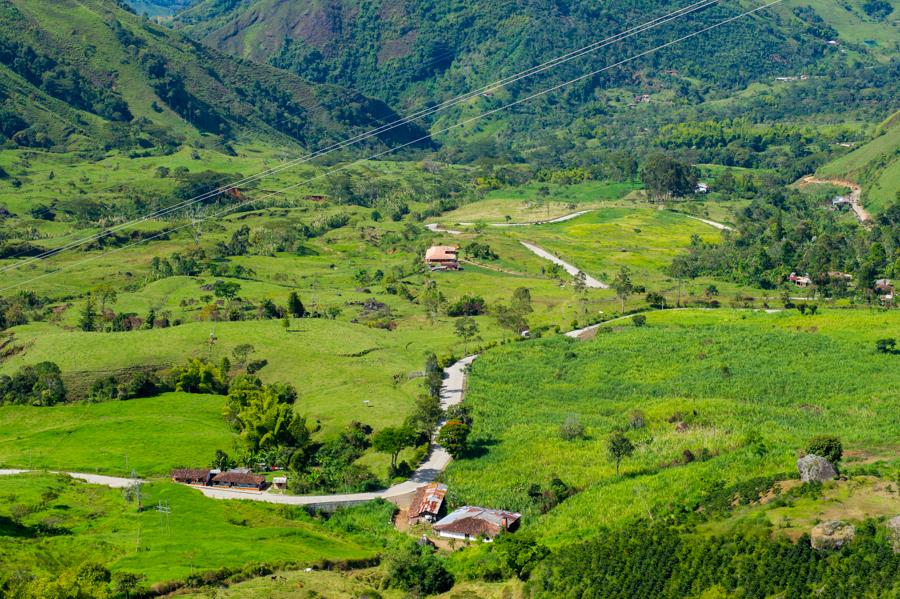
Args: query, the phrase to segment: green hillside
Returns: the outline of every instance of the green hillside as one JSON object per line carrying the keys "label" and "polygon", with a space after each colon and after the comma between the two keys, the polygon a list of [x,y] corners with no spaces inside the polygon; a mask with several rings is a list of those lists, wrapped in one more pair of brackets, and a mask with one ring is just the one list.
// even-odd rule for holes
{"label": "green hillside", "polygon": [[[209,138],[207,143],[226,142],[246,136],[311,146],[393,115],[385,105],[332,85],[313,85],[274,69],[234,60],[125,10],[111,0],[18,0],[0,5],[0,135],[15,145],[58,150],[176,146],[183,142]],[[392,139],[402,138],[411,132],[398,130]]]}
{"label": "green hillside", "polygon": [[843,156],[823,166],[819,172],[825,176],[846,178],[860,183],[863,188],[863,201],[866,207],[876,213],[883,210],[899,199],[900,187],[900,113],[895,113],[879,126],[874,139]]}

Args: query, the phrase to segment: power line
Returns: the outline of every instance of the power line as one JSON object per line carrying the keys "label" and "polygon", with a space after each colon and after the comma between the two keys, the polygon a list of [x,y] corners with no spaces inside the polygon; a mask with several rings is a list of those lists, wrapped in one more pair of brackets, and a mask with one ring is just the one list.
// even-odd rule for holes
{"label": "power line", "polygon": [[[263,201],[334,173],[343,171],[364,161],[373,160],[428,139],[436,135],[440,135],[483,118],[548,94],[568,86],[674,45],[763,10],[782,2],[784,0],[773,0],[771,2],[723,20],[696,31],[614,63],[545,89],[525,97],[467,119],[435,132],[342,166],[260,197],[229,206],[223,210],[204,217],[201,220],[219,217],[244,206]],[[0,288],[1,293],[98,259],[107,255],[121,251],[193,225],[193,222],[165,230],[157,234],[118,248],[106,251],[94,256],[9,286]]]}
{"label": "power line", "polygon": [[[626,39],[718,3],[721,0],[702,0],[693,4],[606,38],[501,79],[428,108],[422,109],[407,116],[345,140],[232,183],[201,194],[137,219],[106,229],[98,233],[46,251],[22,261],[0,267],[0,272],[19,268],[33,262],[51,257],[89,242],[110,235],[114,232],[166,214],[170,214],[190,205],[209,199],[232,188],[266,178],[282,171],[360,142],[445,110],[483,93],[507,86],[521,80],[543,72],[612,44]],[[397,149],[416,144],[433,136],[428,135],[397,147]]]}

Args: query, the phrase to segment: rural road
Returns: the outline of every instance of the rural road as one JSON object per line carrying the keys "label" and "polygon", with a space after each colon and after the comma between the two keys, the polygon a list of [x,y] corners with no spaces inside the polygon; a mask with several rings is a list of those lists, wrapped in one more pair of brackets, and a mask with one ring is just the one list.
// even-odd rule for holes
{"label": "rural road", "polygon": [[872,217],[863,206],[861,202],[861,186],[854,182],[845,179],[833,178],[820,178],[810,175],[802,178],[799,183],[801,187],[812,184],[829,184],[849,188],[851,191],[849,198],[853,210],[860,223],[872,222]]}
{"label": "rural road", "polygon": [[734,231],[734,228],[728,225],[707,219],[702,218],[690,215],[684,215],[690,218],[702,222],[715,228],[721,230]]}
{"label": "rural road", "polygon": [[[583,210],[551,219],[517,223],[488,223],[487,226],[496,227],[520,227],[556,223],[568,221],[577,218],[594,210]],[[461,231],[447,229],[436,223],[430,223],[425,225],[430,231],[458,235],[464,233]],[[465,226],[472,226],[476,224],[471,222],[462,222],[458,225]]]}
{"label": "rural road", "polygon": [[[71,472],[61,472],[51,471],[51,473],[58,474],[65,474],[71,477],[93,484],[105,486],[112,488],[128,488],[136,482],[141,483],[147,482],[140,479],[135,479],[83,473]],[[0,476],[9,476],[31,472],[30,470],[14,469],[0,469]]]}
{"label": "rural road", "polygon": [[[574,277],[578,275],[582,271],[573,265],[566,262],[536,245],[521,240],[522,245],[538,256],[561,266],[567,272]],[[599,289],[606,289],[610,286],[585,273],[585,282],[588,287]]]}
{"label": "rural road", "polygon": [[[207,497],[219,499],[245,499],[282,504],[325,507],[330,506],[351,505],[377,499],[387,499],[411,493],[421,486],[436,479],[439,474],[444,471],[452,459],[448,452],[438,445],[434,444],[428,459],[417,468],[408,480],[381,491],[363,493],[311,496],[282,495],[263,492],[243,491],[210,487],[197,487]],[[475,359],[478,355],[472,355],[458,361],[445,369],[445,376],[440,393],[441,405],[444,409],[460,403],[464,396],[466,377],[465,370]]]}

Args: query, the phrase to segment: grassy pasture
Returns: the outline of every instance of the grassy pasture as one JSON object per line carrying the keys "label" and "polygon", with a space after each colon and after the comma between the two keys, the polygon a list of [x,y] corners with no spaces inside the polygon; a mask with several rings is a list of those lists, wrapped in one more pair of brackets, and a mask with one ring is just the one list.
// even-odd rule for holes
{"label": "grassy pasture", "polygon": [[[649,314],[646,328],[623,323],[585,343],[560,337],[506,347],[486,354],[473,365],[466,401],[475,408],[474,457],[452,463],[446,475],[455,502],[531,510],[526,491],[532,482],[546,484],[554,475],[584,490],[542,517],[531,516],[529,523],[554,543],[589,534],[595,525],[611,524],[688,501],[714,480],[731,482],[793,470],[797,452],[809,437],[829,432],[841,436],[846,449],[897,464],[900,405],[895,390],[900,380],[895,356],[875,354],[875,338],[900,335],[900,321],[894,313],[830,310],[813,317],[726,310],[718,311],[673,311]],[[606,438],[614,426],[628,426],[632,410],[642,410],[647,425],[628,433],[637,446],[634,456],[623,463],[623,477],[615,479],[613,463],[606,456]],[[587,439],[564,442],[557,431],[568,415],[575,414],[586,427]],[[744,444],[748,433],[760,432],[768,451],[759,457]],[[688,448],[696,457],[705,448],[714,458],[683,464],[682,453]]]}
{"label": "grassy pasture", "polygon": [[46,408],[27,406],[0,406],[0,464],[9,467],[62,470],[91,473],[126,474],[133,470],[141,476],[167,475],[174,467],[202,466],[209,461],[217,448],[229,450],[235,436],[221,417],[224,397],[173,393],[168,393],[158,397],[137,399],[123,402],[83,403]]}
{"label": "grassy pasture", "polygon": [[[253,502],[210,500],[191,488],[166,482],[142,486],[143,511],[125,500],[121,491],[74,481],[65,477],[37,474],[0,477],[0,552],[5,572],[28,571],[50,575],[88,561],[103,563],[112,570],[142,573],[146,583],[180,579],[194,572],[258,562],[313,563],[325,559],[337,561],[375,557],[383,538],[393,533],[386,523],[393,508],[379,503],[351,509],[330,523],[312,519],[303,511]],[[148,507],[167,501],[171,511],[167,524],[157,511]],[[36,535],[38,525],[52,526],[59,534]],[[343,532],[342,521],[356,526],[354,534]],[[21,514],[17,523],[12,515],[15,508]]]}

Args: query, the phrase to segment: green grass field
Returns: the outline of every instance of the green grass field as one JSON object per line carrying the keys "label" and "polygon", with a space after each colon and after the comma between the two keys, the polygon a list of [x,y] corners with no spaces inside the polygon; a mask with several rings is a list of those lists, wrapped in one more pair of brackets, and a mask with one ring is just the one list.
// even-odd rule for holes
{"label": "green grass field", "polygon": [[84,403],[45,408],[28,406],[0,406],[0,464],[8,467],[63,470],[90,473],[126,474],[133,470],[140,476],[166,475],[175,467],[200,467],[208,465],[216,449],[230,450],[235,436],[221,416],[224,405],[224,397],[173,393],[168,393],[157,397],[137,399],[122,402]]}
{"label": "green grass field", "polygon": [[[807,318],[797,314],[722,310],[718,311],[667,311],[648,314],[646,327],[635,327],[625,320],[587,342],[556,338],[494,350],[474,363],[466,402],[475,409],[474,457],[452,463],[446,475],[454,502],[517,509],[528,512],[527,524],[553,543],[589,535],[597,527],[672,508],[697,496],[711,481],[722,480],[727,484],[757,476],[793,471],[797,452],[811,436],[828,433],[840,435],[847,451],[896,464],[900,408],[895,390],[900,379],[896,356],[875,353],[875,338],[900,335],[900,319],[893,313],[832,310]],[[526,492],[531,483],[547,484],[554,475],[583,490],[541,518],[536,515]],[[614,465],[606,456],[606,439],[613,427],[628,427],[633,410],[641,410],[647,426],[628,431],[638,450],[623,463],[623,477],[615,479]],[[557,432],[569,414],[576,415],[586,427],[587,439],[564,442]],[[767,451],[760,457],[744,444],[751,431],[761,434]],[[712,458],[682,464],[685,449],[697,456],[705,449]]]}
{"label": "green grass field", "polygon": [[[255,563],[291,563],[302,565],[327,560],[340,561],[372,558],[392,532],[387,520],[394,507],[379,503],[351,509],[328,522],[308,516],[302,509],[287,509],[260,503],[210,500],[191,488],[166,482],[142,486],[143,511],[138,512],[136,503],[126,501],[123,492],[50,475],[0,476],[0,554],[6,575],[19,571],[47,575],[91,561],[106,565],[112,570],[143,574],[145,584],[182,579],[193,573],[226,567],[239,568]],[[168,520],[152,507],[167,502],[171,512]],[[39,534],[40,527],[54,532]]]}

